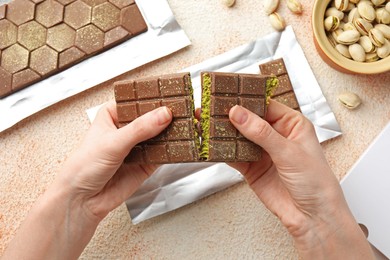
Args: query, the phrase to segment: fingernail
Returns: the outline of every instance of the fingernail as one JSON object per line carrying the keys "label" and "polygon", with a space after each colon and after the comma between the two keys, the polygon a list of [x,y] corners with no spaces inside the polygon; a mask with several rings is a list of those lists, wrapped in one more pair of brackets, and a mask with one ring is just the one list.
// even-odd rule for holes
{"label": "fingernail", "polygon": [[240,106],[237,105],[233,107],[230,112],[230,119],[235,122],[235,123],[240,125],[244,124],[247,120],[248,119],[248,115],[246,111]]}
{"label": "fingernail", "polygon": [[164,125],[169,122],[171,121],[172,115],[170,110],[166,107],[160,107],[157,111],[158,124],[160,125]]}

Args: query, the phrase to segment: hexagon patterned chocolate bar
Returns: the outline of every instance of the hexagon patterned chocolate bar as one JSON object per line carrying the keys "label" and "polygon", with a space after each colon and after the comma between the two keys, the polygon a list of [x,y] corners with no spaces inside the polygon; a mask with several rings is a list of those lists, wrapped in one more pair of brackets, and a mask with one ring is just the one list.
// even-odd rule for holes
{"label": "hexagon patterned chocolate bar", "polygon": [[13,0],[8,4],[0,6],[0,98],[5,96],[67,68],[89,57],[107,49],[147,30],[147,26],[134,0]]}

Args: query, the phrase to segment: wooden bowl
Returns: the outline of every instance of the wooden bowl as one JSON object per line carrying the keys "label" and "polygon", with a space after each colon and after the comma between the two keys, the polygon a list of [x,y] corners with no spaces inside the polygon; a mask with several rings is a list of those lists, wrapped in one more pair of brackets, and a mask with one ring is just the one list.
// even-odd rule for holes
{"label": "wooden bowl", "polygon": [[335,69],[345,73],[358,74],[377,74],[386,72],[390,71],[390,56],[380,60],[373,62],[358,62],[347,58],[342,55],[332,46],[327,37],[324,27],[324,18],[325,12],[331,0],[315,0],[313,9],[312,18],[313,37],[316,48],[323,60],[329,65]]}

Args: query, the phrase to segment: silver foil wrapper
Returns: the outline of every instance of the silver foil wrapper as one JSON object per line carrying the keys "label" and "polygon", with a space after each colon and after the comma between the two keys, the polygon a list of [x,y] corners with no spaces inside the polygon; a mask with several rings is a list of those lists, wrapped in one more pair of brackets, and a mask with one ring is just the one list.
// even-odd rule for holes
{"label": "silver foil wrapper", "polygon": [[[327,103],[319,85],[308,63],[291,27],[287,27],[282,33],[275,32],[248,44],[239,47],[225,53],[183,70],[191,73],[194,92],[195,106],[200,107],[201,94],[200,71],[217,71],[251,73],[260,73],[258,64],[282,57],[285,63],[302,112],[314,125],[318,139],[322,142],[340,135],[341,131],[333,113]],[[126,202],[129,213],[134,224],[173,210],[193,202],[242,181],[243,177],[240,173],[223,163],[187,163],[183,164],[170,164],[161,166]],[[88,112],[90,119],[96,112],[96,107]]]}
{"label": "silver foil wrapper", "polygon": [[[99,84],[135,68],[172,53],[191,44],[190,41],[175,19],[173,14],[166,0],[136,0],[137,4],[148,26],[148,31],[128,40],[117,46],[90,58],[60,73],[54,75],[0,100],[0,132],[10,127],[25,118],[51,105]],[[0,5],[9,1],[0,1]]]}

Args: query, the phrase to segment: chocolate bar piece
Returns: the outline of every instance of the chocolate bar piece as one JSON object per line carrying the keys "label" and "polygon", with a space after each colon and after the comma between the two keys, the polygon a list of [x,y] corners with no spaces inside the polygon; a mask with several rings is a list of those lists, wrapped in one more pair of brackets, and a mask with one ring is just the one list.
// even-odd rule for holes
{"label": "chocolate bar piece", "polygon": [[261,148],[257,145],[242,136],[231,123],[228,116],[231,108],[238,104],[248,109],[263,118],[266,112],[266,88],[269,77],[260,75],[227,73],[213,72],[204,72],[201,74],[202,82],[202,111],[201,115],[202,141],[200,157],[204,160],[209,161],[221,161],[225,162],[232,161],[255,161],[261,158]]}
{"label": "chocolate bar piece", "polygon": [[141,33],[147,30],[147,26],[134,0],[33,0],[14,0],[8,4],[0,6],[0,98],[13,93],[53,74],[61,71],[92,56]]}
{"label": "chocolate bar piece", "polygon": [[139,144],[130,152],[125,161],[130,162],[156,164],[198,161],[199,138],[196,129],[196,121],[194,116],[193,93],[191,83],[191,79],[189,73],[179,73],[170,75],[133,81],[123,81],[115,83],[115,96],[117,103],[118,118],[119,122],[122,126],[134,120],[138,117],[154,109],[162,106],[166,106],[171,109],[174,118],[168,128],[156,137]]}
{"label": "chocolate bar piece", "polygon": [[291,108],[296,110],[300,110],[299,104],[298,102],[288,74],[287,69],[284,62],[282,58],[275,60],[259,65],[261,74],[266,75],[276,75],[279,81],[279,85],[273,92],[271,98],[290,107]]}

